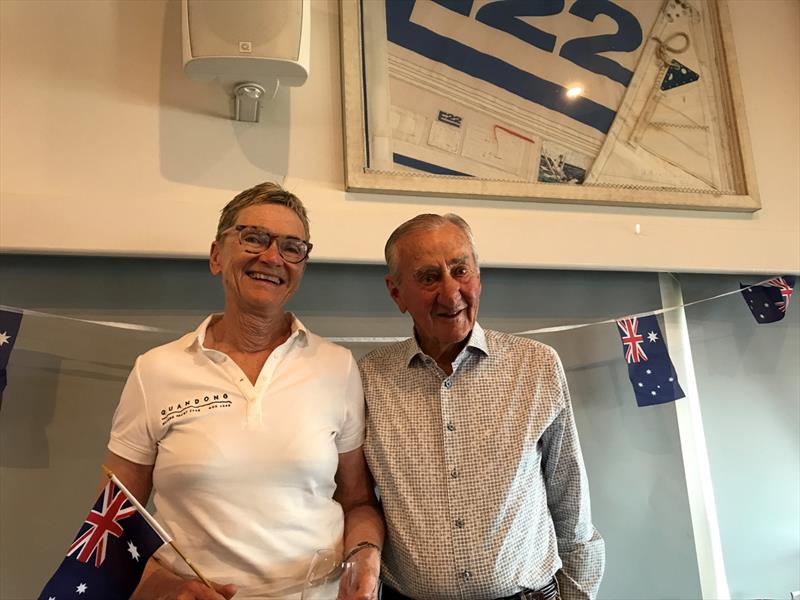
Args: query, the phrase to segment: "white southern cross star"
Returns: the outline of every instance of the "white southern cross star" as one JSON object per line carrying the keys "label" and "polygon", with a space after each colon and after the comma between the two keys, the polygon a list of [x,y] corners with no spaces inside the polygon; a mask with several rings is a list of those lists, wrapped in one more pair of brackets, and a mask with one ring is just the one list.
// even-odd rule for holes
{"label": "white southern cross star", "polygon": [[136,547],[130,540],[128,543],[128,551],[131,555],[132,559],[136,560],[138,562],[140,556]]}
{"label": "white southern cross star", "polygon": [[47,598],[49,599],[47,600],[55,600],[57,599],[53,596],[51,596]]}
{"label": "white southern cross star", "polygon": [[4,332],[0,332],[0,346],[4,345],[5,344],[10,342],[11,336],[8,335],[7,332],[3,331]]}
{"label": "white southern cross star", "polygon": [[88,586],[84,583],[82,583],[77,586],[76,591],[78,594],[82,594],[86,592]]}
{"label": "white southern cross star", "polygon": [[647,335],[649,341],[651,342],[655,342],[659,339],[657,333],[653,331],[649,331]]}

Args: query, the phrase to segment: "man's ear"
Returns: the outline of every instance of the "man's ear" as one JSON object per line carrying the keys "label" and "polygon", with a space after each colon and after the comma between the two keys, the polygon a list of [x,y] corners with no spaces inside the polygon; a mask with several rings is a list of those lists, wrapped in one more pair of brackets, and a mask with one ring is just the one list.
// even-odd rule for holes
{"label": "man's ear", "polygon": [[390,275],[385,275],[385,283],[390,296],[395,303],[398,307],[401,313],[406,313],[407,308],[401,297],[399,286],[395,283],[393,277]]}
{"label": "man's ear", "polygon": [[219,247],[216,239],[211,245],[209,259],[209,265],[212,275],[219,275],[221,272],[221,264],[219,258]]}

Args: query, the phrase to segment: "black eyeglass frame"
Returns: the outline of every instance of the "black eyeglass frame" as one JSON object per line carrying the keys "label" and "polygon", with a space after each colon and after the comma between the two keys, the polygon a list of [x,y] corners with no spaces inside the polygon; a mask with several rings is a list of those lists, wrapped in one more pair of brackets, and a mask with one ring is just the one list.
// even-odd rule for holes
{"label": "black eyeglass frame", "polygon": [[[283,259],[292,264],[298,264],[307,260],[313,247],[313,243],[291,236],[286,236],[274,234],[263,228],[255,225],[238,224],[230,227],[220,233],[220,237],[231,231],[235,231],[239,242],[244,248],[245,252],[253,254],[260,254],[267,251],[271,246],[274,240],[277,244],[278,252]],[[243,232],[250,229],[260,233],[267,237],[266,243],[264,249],[258,252],[249,250],[246,243],[242,238]],[[281,243],[285,241],[297,242],[305,246],[305,254],[300,260],[293,260],[284,255]]]}

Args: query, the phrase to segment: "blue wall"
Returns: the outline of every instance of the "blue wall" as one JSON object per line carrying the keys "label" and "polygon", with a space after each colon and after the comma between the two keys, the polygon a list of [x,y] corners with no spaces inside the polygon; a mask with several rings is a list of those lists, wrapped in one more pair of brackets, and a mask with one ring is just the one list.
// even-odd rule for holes
{"label": "blue wall", "polygon": [[[207,312],[221,310],[222,294],[203,261],[188,261],[28,256],[0,256],[0,304],[93,319],[123,321],[159,326],[175,333],[132,332],[65,320],[26,316],[9,370],[9,383],[0,413],[0,599],[29,600],[55,568],[92,501],[111,416],[134,356],[195,326]],[[798,310],[784,326],[756,327],[741,299],[736,296],[688,309],[729,579],[735,598],[782,597],[797,587],[798,501]],[[608,560],[601,600],[695,599],[701,597],[674,405],[636,408],[614,325],[604,325],[535,337],[559,350],[566,367],[591,486],[595,522],[607,542]],[[600,320],[661,307],[656,274],[483,269],[482,325],[507,331]],[[385,295],[382,266],[311,264],[292,308],[315,332],[329,336],[407,336],[411,326]],[[738,279],[715,277],[686,277],[686,300],[736,288]],[[355,355],[366,353],[370,344],[352,345]],[[777,360],[766,360],[777,344],[782,350]],[[40,520],[20,520],[17,515],[34,512]]]}
{"label": "blue wall", "polygon": [[[724,558],[732,599],[788,598],[790,591],[800,590],[800,293],[796,292],[786,317],[777,323],[758,326],[737,295],[687,308],[688,320],[721,533]],[[681,277],[686,302],[738,288],[739,282],[753,283],[764,278],[752,277],[685,275]]]}

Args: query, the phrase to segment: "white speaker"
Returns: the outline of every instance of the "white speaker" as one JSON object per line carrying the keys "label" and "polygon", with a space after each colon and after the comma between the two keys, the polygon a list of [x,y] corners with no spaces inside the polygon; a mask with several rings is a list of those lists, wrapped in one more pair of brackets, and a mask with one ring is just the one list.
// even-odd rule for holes
{"label": "white speaker", "polygon": [[[257,121],[258,106],[261,99],[273,97],[279,85],[294,86],[302,85],[308,77],[310,60],[310,0],[182,0],[182,42],[184,71],[189,78],[201,80],[217,80],[226,87],[232,88],[239,107],[240,120]],[[254,111],[256,118],[246,118]]]}

